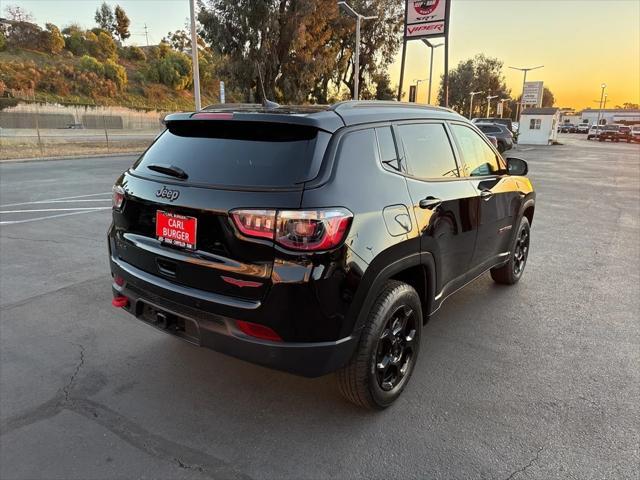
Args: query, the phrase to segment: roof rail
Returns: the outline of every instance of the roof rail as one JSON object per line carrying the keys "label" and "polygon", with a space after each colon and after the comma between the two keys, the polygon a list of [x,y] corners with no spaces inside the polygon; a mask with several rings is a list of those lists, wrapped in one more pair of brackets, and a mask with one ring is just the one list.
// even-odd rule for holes
{"label": "roof rail", "polygon": [[337,111],[355,108],[376,107],[405,108],[454,112],[454,111],[448,108],[424,104],[411,103],[394,101],[368,100],[348,100],[346,101],[339,102],[330,106],[329,110]]}
{"label": "roof rail", "polygon": [[279,105],[276,107],[266,107],[260,104],[240,103],[227,103],[223,104],[215,104],[209,105],[203,108],[202,111],[213,112],[237,112],[241,113],[246,112],[273,113],[296,113],[300,114],[309,113],[314,113],[328,110],[330,106],[324,105]]}

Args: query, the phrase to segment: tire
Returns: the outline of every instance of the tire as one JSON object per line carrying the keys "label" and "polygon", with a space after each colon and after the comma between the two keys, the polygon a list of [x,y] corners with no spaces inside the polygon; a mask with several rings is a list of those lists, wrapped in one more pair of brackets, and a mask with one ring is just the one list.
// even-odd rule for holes
{"label": "tire", "polygon": [[362,331],[356,351],[348,364],[336,372],[339,390],[346,399],[359,406],[370,409],[383,409],[391,405],[400,395],[406,386],[415,367],[419,351],[422,327],[422,312],[420,299],[415,289],[406,283],[390,280],[385,283],[370,310],[367,322]]}
{"label": "tire", "polygon": [[520,223],[512,244],[511,253],[508,262],[502,266],[491,269],[490,273],[494,281],[499,284],[512,285],[519,281],[524,271],[528,256],[530,244],[530,225],[527,217],[522,216]]}

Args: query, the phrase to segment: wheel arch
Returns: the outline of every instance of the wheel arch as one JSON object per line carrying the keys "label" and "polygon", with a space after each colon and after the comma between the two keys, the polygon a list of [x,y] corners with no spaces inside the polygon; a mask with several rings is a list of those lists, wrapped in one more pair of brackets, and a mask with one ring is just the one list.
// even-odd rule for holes
{"label": "wheel arch", "polygon": [[369,276],[365,275],[360,284],[352,305],[353,316],[354,318],[352,332],[342,332],[348,334],[361,330],[367,319],[368,315],[377,296],[385,282],[392,279],[402,281],[412,286],[418,292],[423,310],[423,323],[428,318],[433,308],[436,284],[436,273],[434,257],[429,253],[416,252],[390,262]]}

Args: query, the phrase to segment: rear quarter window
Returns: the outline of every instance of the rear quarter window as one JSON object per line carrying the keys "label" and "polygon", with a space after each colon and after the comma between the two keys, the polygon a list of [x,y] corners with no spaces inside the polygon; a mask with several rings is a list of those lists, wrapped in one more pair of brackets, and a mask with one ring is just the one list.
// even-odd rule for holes
{"label": "rear quarter window", "polygon": [[318,144],[326,145],[326,141],[318,141],[319,134],[323,133],[314,128],[300,125],[253,122],[196,121],[192,120],[170,124],[168,128],[140,158],[134,165],[134,171],[141,174],[158,176],[158,173],[146,168],[153,164],[170,165],[178,167],[188,175],[187,183],[205,184],[215,186],[274,187],[289,187],[314,178],[319,166],[316,157],[324,152],[315,152]]}

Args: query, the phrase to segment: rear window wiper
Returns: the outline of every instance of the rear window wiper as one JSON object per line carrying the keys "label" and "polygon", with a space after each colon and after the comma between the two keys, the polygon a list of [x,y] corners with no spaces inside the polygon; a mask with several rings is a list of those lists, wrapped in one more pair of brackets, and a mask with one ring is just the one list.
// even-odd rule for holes
{"label": "rear window wiper", "polygon": [[155,164],[149,164],[145,166],[151,170],[171,176],[178,178],[183,180],[188,178],[188,174],[180,168],[176,166],[171,165]]}

